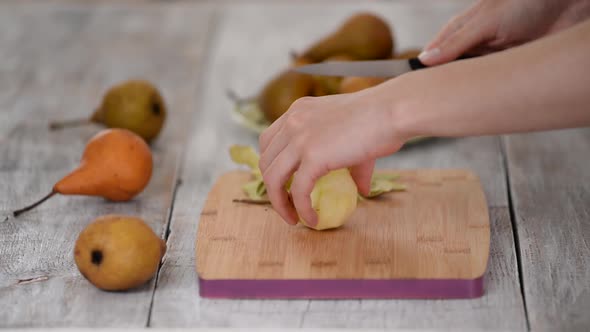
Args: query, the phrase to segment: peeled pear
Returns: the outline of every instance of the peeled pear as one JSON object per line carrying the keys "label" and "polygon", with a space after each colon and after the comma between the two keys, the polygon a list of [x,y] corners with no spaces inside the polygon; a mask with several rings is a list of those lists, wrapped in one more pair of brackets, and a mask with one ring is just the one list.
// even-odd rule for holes
{"label": "peeled pear", "polygon": [[127,129],[136,133],[149,143],[158,136],[165,122],[167,113],[166,106],[162,97],[157,88],[149,82],[144,80],[130,80],[109,88],[103,97],[100,105],[92,115],[90,119],[84,120],[75,120],[58,123],[53,123],[49,126],[53,129],[58,129],[70,126],[87,123],[94,123],[101,124],[110,128],[120,128]]}
{"label": "peeled pear", "polygon": [[311,194],[312,207],[316,211],[318,219],[318,224],[313,227],[307,224],[304,220],[300,218],[300,222],[307,227],[317,230],[323,230],[337,228],[345,224],[356,209],[358,198],[358,189],[348,169],[344,168],[332,171],[317,180]]}
{"label": "peeled pear", "polygon": [[127,290],[142,285],[153,277],[157,271],[160,262],[166,251],[166,243],[159,237],[152,230],[142,219],[130,216],[118,215],[106,215],[96,219],[80,233],[75,244],[74,253],[75,262],[81,274],[95,286],[102,290],[115,291]]}
{"label": "peeled pear", "polygon": [[[339,93],[339,88],[342,77],[332,76],[313,76],[314,82],[314,96],[319,96],[335,94]],[[345,54],[340,54],[329,57],[322,62],[337,61],[351,61],[355,60],[352,56]]]}
{"label": "peeled pear", "polygon": [[113,128],[103,130],[90,139],[86,146],[79,166],[55,184],[51,192],[43,198],[31,205],[13,212],[15,217],[39,205],[56,194],[98,196],[114,201],[128,201],[140,193],[148,184],[152,174],[153,163],[151,151],[146,142],[136,134],[126,129]]}
{"label": "peeled pear", "polygon": [[386,81],[386,79],[371,77],[344,77],[340,83],[339,89],[339,93],[350,93],[360,91],[377,85],[382,83]]}
{"label": "peeled pear", "polygon": [[[339,227],[345,224],[357,207],[358,191],[356,184],[347,168],[331,171],[317,180],[310,195],[312,202],[312,207],[316,211],[318,218],[318,223],[315,227],[311,227],[301,218],[300,223],[310,228],[318,230],[322,230]],[[234,199],[234,202],[241,202],[253,204],[263,204],[270,203],[266,195],[266,190],[258,164],[259,164],[259,156],[252,147],[240,145],[234,145],[230,147],[230,154],[231,158],[235,163],[247,166],[251,171],[253,180],[243,184],[242,188],[250,199]],[[285,190],[289,191],[293,178],[290,178],[285,185]]]}
{"label": "peeled pear", "polygon": [[318,63],[332,56],[339,54],[346,54],[358,60],[384,59],[389,58],[394,51],[394,41],[391,29],[387,23],[381,18],[371,13],[362,12],[352,16],[345,21],[337,30],[314,44],[301,55]]}
{"label": "peeled pear", "polygon": [[312,76],[295,72],[289,69],[286,69],[267,83],[259,95],[257,100],[261,110],[268,121],[272,123],[285,113],[294,101],[302,97],[312,95],[314,86],[314,82]]}

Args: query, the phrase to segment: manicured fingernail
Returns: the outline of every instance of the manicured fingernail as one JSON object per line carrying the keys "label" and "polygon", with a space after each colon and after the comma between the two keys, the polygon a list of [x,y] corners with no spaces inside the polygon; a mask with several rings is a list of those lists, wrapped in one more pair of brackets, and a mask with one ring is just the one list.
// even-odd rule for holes
{"label": "manicured fingernail", "polygon": [[422,62],[431,60],[437,57],[440,53],[440,49],[438,48],[433,48],[435,49],[426,50],[421,52],[418,56],[419,60],[422,61]]}

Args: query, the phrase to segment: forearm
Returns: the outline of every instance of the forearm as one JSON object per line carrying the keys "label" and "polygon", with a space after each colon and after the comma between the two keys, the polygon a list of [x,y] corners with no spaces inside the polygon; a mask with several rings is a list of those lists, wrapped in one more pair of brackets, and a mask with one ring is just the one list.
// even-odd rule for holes
{"label": "forearm", "polygon": [[590,126],[590,20],[568,30],[522,46],[488,56],[464,60],[408,74],[385,83],[368,93],[391,107],[393,131],[406,137],[422,135],[443,137],[454,136],[489,135],[584,126]]}

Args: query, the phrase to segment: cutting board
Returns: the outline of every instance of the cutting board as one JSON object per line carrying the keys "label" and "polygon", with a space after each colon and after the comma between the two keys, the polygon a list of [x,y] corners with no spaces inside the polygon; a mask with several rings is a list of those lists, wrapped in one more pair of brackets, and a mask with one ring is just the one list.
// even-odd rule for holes
{"label": "cutting board", "polygon": [[360,201],[356,211],[347,223],[339,229],[323,231],[311,230],[301,225],[288,226],[269,205],[255,205],[233,202],[234,199],[246,198],[240,186],[251,178],[249,173],[240,171],[229,172],[220,177],[212,189],[201,213],[196,245],[197,271],[201,297],[222,298],[469,298],[483,296],[483,279],[489,255],[490,231],[488,208],[479,180],[472,172],[464,170],[386,170],[401,175],[400,182],[407,186],[407,191],[388,193],[376,199]]}

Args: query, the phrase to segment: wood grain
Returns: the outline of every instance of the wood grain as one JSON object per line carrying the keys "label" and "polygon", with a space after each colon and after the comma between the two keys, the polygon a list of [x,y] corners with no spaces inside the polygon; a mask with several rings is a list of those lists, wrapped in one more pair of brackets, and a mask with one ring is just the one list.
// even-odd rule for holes
{"label": "wood grain", "polygon": [[131,214],[144,218],[157,233],[164,236],[171,207],[183,142],[187,136],[187,123],[194,110],[196,85],[199,74],[199,65],[209,24],[209,7],[175,4],[136,7],[125,5],[48,5],[32,4],[0,4],[0,136],[0,210],[3,217],[11,211],[44,195],[63,176],[77,164],[86,141],[101,128],[94,126],[51,132],[46,129],[50,120],[87,117],[98,103],[102,94],[110,85],[132,77],[142,77],[152,81],[160,88],[169,106],[169,117],[162,135],[153,146],[154,168],[152,180],[144,192],[129,203],[110,203],[99,198],[85,197],[55,197],[33,211],[0,223],[0,325],[4,327],[112,326],[125,327],[142,327],[147,324],[155,282],[126,294],[102,292],[90,285],[75,268],[73,257],[73,245],[81,229],[97,216],[109,213]]}
{"label": "wood grain", "polygon": [[255,279],[274,280],[399,279],[456,279],[471,280],[484,276],[489,254],[489,215],[486,201],[477,177],[469,171],[457,170],[423,170],[419,171],[386,171],[401,176],[399,182],[407,185],[407,191],[388,194],[377,199],[361,201],[355,212],[343,227],[334,230],[321,232],[310,230],[303,226],[288,227],[269,206],[234,203],[233,199],[245,199],[241,186],[251,178],[248,172],[231,172],[222,176],[214,186],[201,213],[197,237],[196,256],[199,277],[208,280],[250,280]]}
{"label": "wood grain", "polygon": [[590,325],[590,233],[590,128],[543,133],[511,136],[506,139],[506,148],[515,220],[520,249],[523,282],[531,330],[585,331]]}
{"label": "wood grain", "polygon": [[309,4],[237,5],[225,8],[214,34],[206,72],[200,93],[202,97],[182,171],[182,184],[177,191],[172,220],[168,254],[159,276],[150,325],[157,327],[241,327],[308,327],[468,329],[525,330],[524,307],[520,293],[515,252],[507,200],[504,168],[498,139],[491,137],[430,141],[378,161],[378,168],[467,168],[473,170],[481,179],[490,208],[491,240],[489,268],[486,274],[486,296],[473,300],[449,301],[402,301],[346,300],[342,301],[214,300],[199,298],[194,255],[186,253],[193,252],[198,220],[208,193],[216,179],[225,172],[236,168],[227,155],[227,149],[234,143],[257,145],[257,137],[233,122],[228,114],[233,106],[224,93],[228,87],[245,96],[255,94],[265,81],[288,63],[289,50],[303,48],[318,36],[319,32],[329,31],[350,14],[362,9],[375,10],[394,23],[400,48],[418,47],[424,44],[444,22],[465,6],[443,2],[423,4],[414,2],[327,5],[319,3]]}

